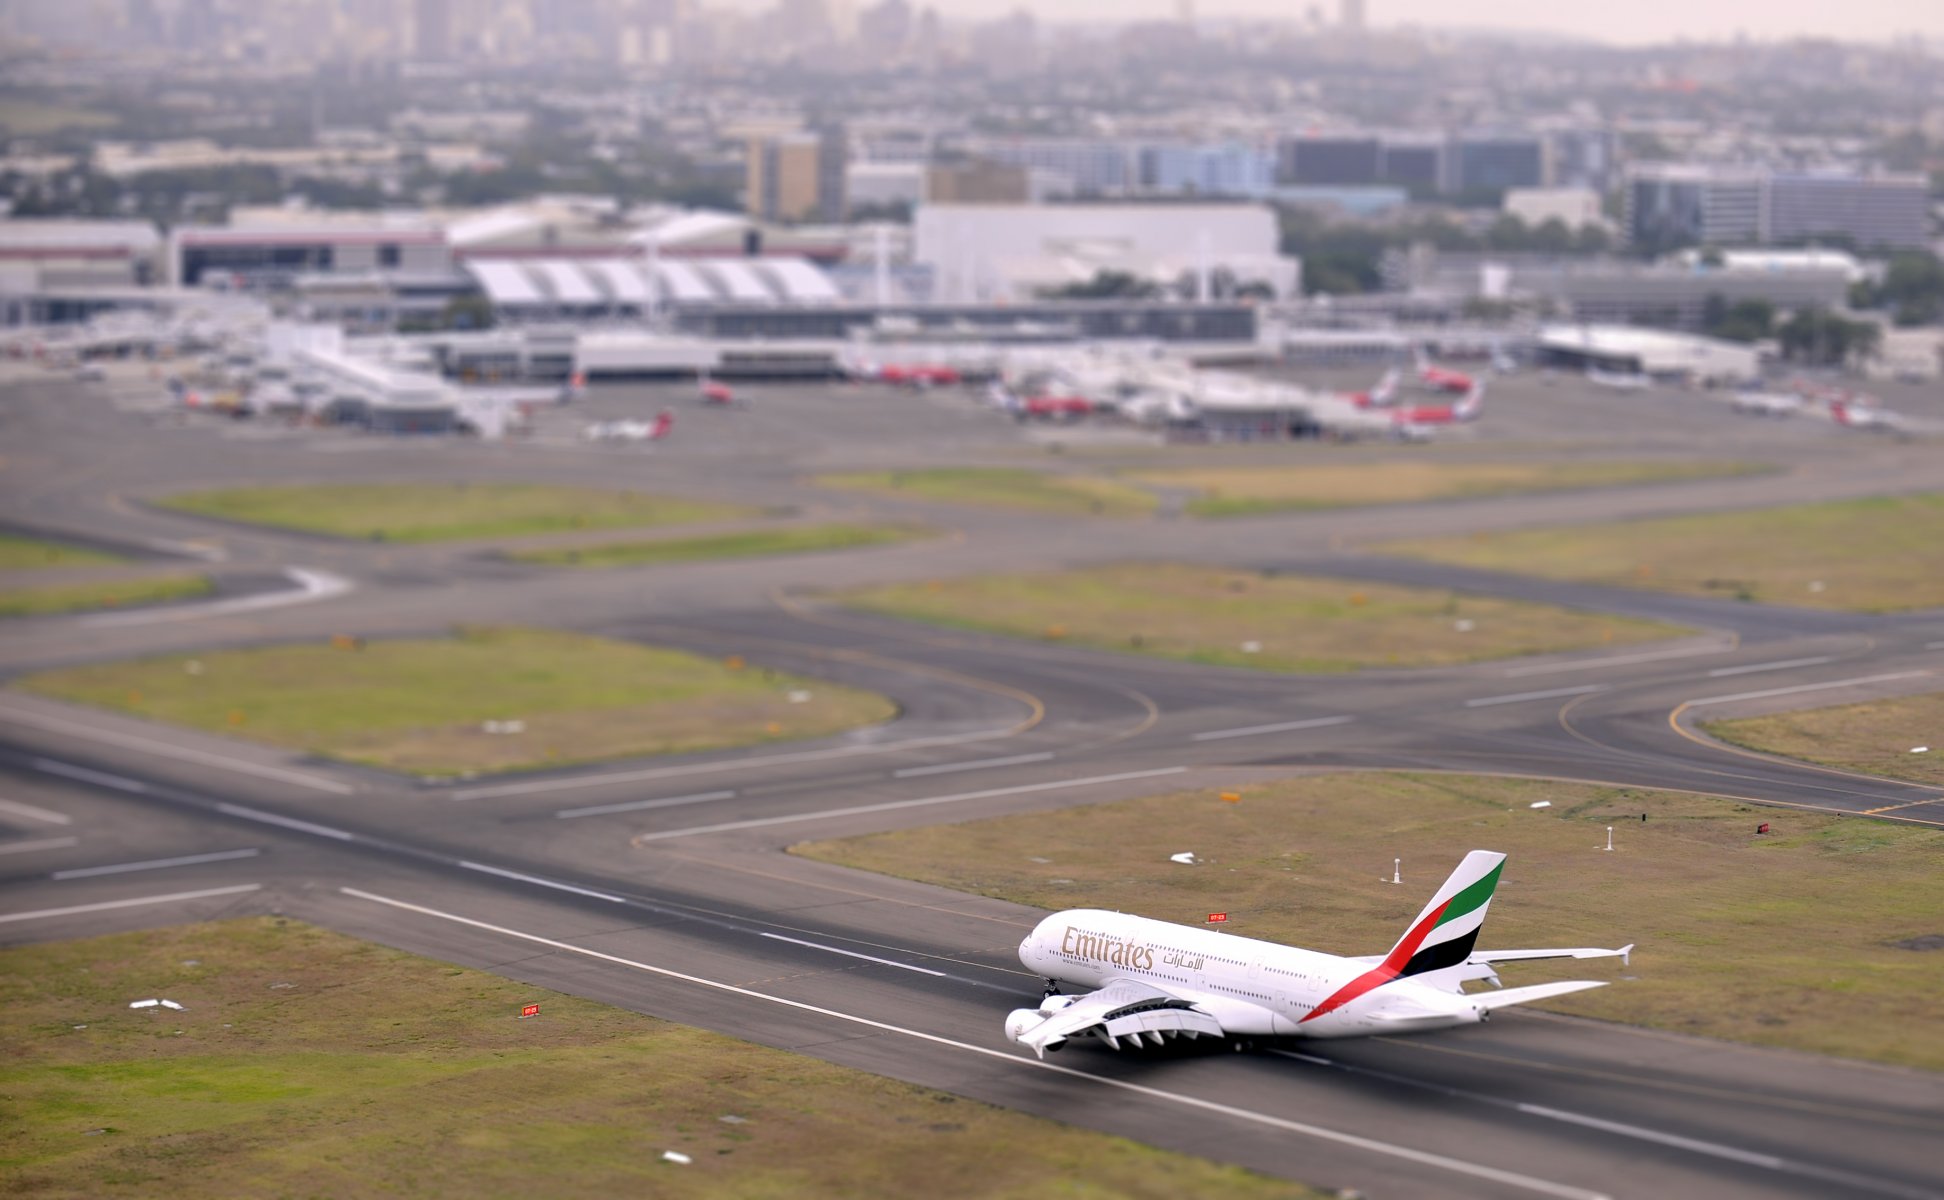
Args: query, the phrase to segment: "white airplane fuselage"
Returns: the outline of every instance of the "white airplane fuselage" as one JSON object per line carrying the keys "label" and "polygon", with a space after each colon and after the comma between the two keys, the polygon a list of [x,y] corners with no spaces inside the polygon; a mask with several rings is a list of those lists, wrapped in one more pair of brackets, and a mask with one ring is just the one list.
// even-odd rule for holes
{"label": "white airplane fuselage", "polygon": [[1216,1018],[1230,1035],[1257,1036],[1347,1037],[1452,1027],[1480,1022],[1486,1013],[1463,995],[1385,973],[1378,963],[1103,910],[1077,909],[1047,916],[1020,944],[1019,961],[1037,976],[1078,987],[1099,988],[1119,979],[1146,982],[1192,1002],[1196,1008]]}

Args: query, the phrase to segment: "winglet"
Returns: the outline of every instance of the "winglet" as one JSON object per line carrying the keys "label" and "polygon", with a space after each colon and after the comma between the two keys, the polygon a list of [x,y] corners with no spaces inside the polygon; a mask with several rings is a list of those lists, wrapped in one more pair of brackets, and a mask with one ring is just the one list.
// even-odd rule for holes
{"label": "winglet", "polygon": [[1618,949],[1617,953],[1622,960],[1623,966],[1630,966],[1630,952],[1635,947],[1635,943],[1630,943]]}

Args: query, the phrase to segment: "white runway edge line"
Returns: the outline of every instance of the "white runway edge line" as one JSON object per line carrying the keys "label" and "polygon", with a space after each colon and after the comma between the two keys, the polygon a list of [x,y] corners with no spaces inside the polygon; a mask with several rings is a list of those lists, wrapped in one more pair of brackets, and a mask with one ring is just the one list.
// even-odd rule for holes
{"label": "white runway edge line", "polygon": [[262,852],[258,847],[231,851],[217,852],[58,871],[51,873],[49,878],[59,881],[193,865],[256,857]]}
{"label": "white runway edge line", "polygon": [[489,874],[508,879],[619,904],[627,903],[625,898],[565,883],[475,862],[461,860],[457,865],[463,868]]}
{"label": "white runway edge line", "polygon": [[904,768],[892,772],[894,778],[911,778],[1048,761],[1055,757],[1051,751],[1013,756]]}
{"label": "white runway edge line", "polygon": [[1717,668],[1707,672],[1708,677],[1715,678],[1780,670],[1796,667],[1822,665],[1834,661],[1833,656],[1819,656],[1746,665]]}
{"label": "white runway edge line", "polygon": [[937,977],[944,977],[944,972],[909,964],[898,962],[822,944],[788,937],[770,932],[761,932],[762,937],[852,958],[860,959],[879,964]]}
{"label": "white runway edge line", "polygon": [[356,841],[356,837],[351,833],[299,819],[228,803],[219,803],[216,807],[218,811],[228,815],[340,841]]}
{"label": "white runway edge line", "polygon": [[1186,766],[1150,770],[1018,786],[891,802],[748,820],[637,835],[633,840],[638,843],[841,817],[874,813],[964,801],[1180,774],[1186,771]]}
{"label": "white runway edge line", "polygon": [[561,810],[554,815],[559,819],[568,819],[688,805],[732,798],[739,794],[732,789],[673,797],[624,802]]}
{"label": "white runway edge line", "polygon": [[1480,698],[1465,700],[1464,707],[1474,708],[1593,693],[1606,690],[1607,685],[1592,684],[1579,686]]}
{"label": "white runway edge line", "polygon": [[1564,1200],[1611,1200],[1605,1194],[1366,1137],[1312,1125],[1123,1080],[1106,1077],[1015,1054],[952,1039],[672,970],[353,888],[340,887],[341,894],[679,981],[1009,1063],[1022,1069],[1042,1071],[1141,1096],[1434,1168]]}
{"label": "white runway edge line", "polygon": [[39,919],[192,900],[220,896],[244,894],[260,890],[261,884],[248,884],[80,905],[18,913],[0,914],[0,923]]}
{"label": "white runway edge line", "polygon": [[15,801],[0,799],[0,812],[22,818],[62,826],[72,825],[72,819],[64,814]]}
{"label": "white runway edge line", "polygon": [[1191,741],[1201,742],[1276,733],[1340,726],[1355,720],[1350,716],[1334,716],[1204,732],[1193,735]]}
{"label": "white runway edge line", "polygon": [[284,571],[285,576],[297,586],[295,590],[245,596],[228,599],[141,611],[133,611],[85,616],[75,619],[82,625],[101,628],[136,626],[206,618],[321,601],[351,591],[353,586],[350,581],[326,571],[292,567]]}
{"label": "white runway edge line", "polygon": [[35,769],[83,782],[139,794],[148,791],[147,785],[136,780],[44,758],[31,759],[31,764]]}
{"label": "white runway edge line", "polygon": [[534,780],[455,790],[449,794],[452,800],[467,800],[584,788],[728,770],[791,764],[835,758],[900,752],[937,746],[964,744],[1013,736],[1011,728],[963,734],[912,739],[898,742],[859,744],[813,750],[716,760],[705,762],[566,778]]}
{"label": "white runway edge line", "polygon": [[349,784],[303,773],[174,745],[148,738],[91,728],[69,720],[63,720],[0,707],[0,719],[37,728],[139,750],[143,752],[294,784],[336,794],[351,794],[355,789]]}
{"label": "white runway edge line", "polygon": [[1822,690],[1826,690],[1900,680],[1928,675],[1930,671],[1920,670],[1877,675],[1758,691],[1706,697],[1685,701],[1687,707],[1766,698]]}
{"label": "white runway edge line", "polygon": [[34,852],[66,848],[79,844],[80,838],[72,836],[0,843],[0,855]]}
{"label": "white runway edge line", "polygon": [[1514,678],[1581,670],[1588,670],[1678,658],[1730,653],[1734,647],[1725,645],[1683,647],[1521,667],[1505,670],[1504,676]]}

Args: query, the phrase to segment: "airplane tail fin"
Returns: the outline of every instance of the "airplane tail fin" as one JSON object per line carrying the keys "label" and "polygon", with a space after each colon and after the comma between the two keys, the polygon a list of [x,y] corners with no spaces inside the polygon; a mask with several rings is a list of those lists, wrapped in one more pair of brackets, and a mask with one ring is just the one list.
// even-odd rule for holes
{"label": "airplane tail fin", "polygon": [[1383,965],[1396,977],[1413,976],[1466,963],[1472,953],[1506,856],[1497,852],[1476,850],[1469,852],[1384,959]]}

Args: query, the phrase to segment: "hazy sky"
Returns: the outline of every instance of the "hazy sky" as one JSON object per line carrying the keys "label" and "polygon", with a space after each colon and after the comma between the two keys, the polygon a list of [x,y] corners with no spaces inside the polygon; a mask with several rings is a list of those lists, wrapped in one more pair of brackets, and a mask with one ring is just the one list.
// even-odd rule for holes
{"label": "hazy sky", "polygon": [[[1622,0],[1616,3],[1588,3],[1583,0],[1366,0],[1367,20],[1374,26],[1406,24],[1552,30],[1623,43],[1666,41],[1681,37],[1697,40],[1725,40],[1740,31],[1764,40],[1806,35],[1876,41],[1911,32],[1944,39],[1944,0]],[[1022,4],[1015,0],[936,0],[941,10],[985,14],[1025,6],[1048,18],[1170,16],[1177,12],[1177,0],[1044,0]],[[1197,11],[1205,15],[1299,15],[1315,2],[1330,21],[1335,19],[1337,0],[1196,0]]]}

